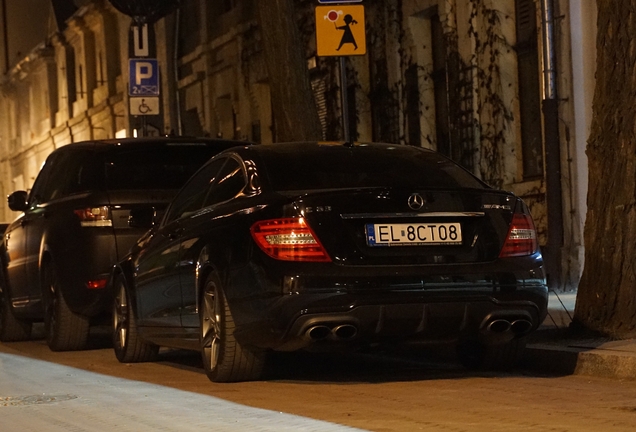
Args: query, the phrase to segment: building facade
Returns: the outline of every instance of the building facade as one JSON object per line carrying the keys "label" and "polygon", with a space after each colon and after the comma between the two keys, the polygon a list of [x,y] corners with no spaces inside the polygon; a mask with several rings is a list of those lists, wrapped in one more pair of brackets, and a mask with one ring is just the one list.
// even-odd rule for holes
{"label": "building facade", "polygon": [[[529,204],[540,231],[540,241],[554,266],[550,271],[553,288],[575,289],[582,270],[587,168],[585,148],[590,126],[595,64],[595,3],[581,0],[365,0],[367,55],[347,57],[350,130],[355,140],[395,142],[428,147],[446,154],[490,184],[515,192]],[[119,12],[106,0],[29,0],[28,8],[36,1],[43,7],[42,38],[29,52],[10,61],[0,84],[0,190],[5,196],[14,190],[29,189],[47,155],[56,148],[79,140],[171,134],[216,136],[267,143],[276,141],[267,71],[257,11],[256,0],[182,0],[179,9],[150,26],[151,52],[160,67],[160,113],[148,116],[131,116],[129,95],[132,19]],[[342,139],[339,73],[336,58],[316,57],[314,0],[294,0],[307,57],[308,70],[325,139]],[[20,27],[11,30],[11,20],[4,19],[5,41],[20,36]],[[0,216],[5,222],[16,216],[0,201]]]}

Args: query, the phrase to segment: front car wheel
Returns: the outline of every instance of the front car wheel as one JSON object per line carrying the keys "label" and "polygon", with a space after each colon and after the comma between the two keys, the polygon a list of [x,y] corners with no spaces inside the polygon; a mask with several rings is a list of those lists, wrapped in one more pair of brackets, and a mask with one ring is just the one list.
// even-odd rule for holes
{"label": "front car wheel", "polygon": [[119,275],[116,280],[115,289],[115,296],[113,310],[113,346],[117,359],[123,363],[128,363],[152,361],[158,356],[159,346],[146,342],[139,336],[135,317],[130,302],[130,298],[125,279],[123,275]]}

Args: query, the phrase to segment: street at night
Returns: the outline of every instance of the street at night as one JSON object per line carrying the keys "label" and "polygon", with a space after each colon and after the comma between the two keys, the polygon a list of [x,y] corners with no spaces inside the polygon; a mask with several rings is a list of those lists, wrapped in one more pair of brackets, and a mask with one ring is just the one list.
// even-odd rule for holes
{"label": "street at night", "polygon": [[94,346],[85,351],[52,353],[43,340],[0,344],[0,431],[99,431],[116,428],[121,431],[194,431],[209,428],[225,431],[345,431],[354,428],[375,431],[528,431],[543,430],[566,431],[627,431],[636,428],[636,382],[580,376],[547,376],[522,370],[504,374],[467,372],[450,357],[417,358],[412,352],[401,355],[371,354],[298,354],[277,356],[277,365],[263,381],[225,384],[211,383],[206,377],[197,354],[183,351],[163,352],[158,362],[124,365],[117,361],[105,338],[97,338],[103,346]]}

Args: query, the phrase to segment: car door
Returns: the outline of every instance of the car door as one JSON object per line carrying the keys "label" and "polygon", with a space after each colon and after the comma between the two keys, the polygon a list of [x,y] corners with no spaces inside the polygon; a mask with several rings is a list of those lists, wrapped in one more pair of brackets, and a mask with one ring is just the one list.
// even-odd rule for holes
{"label": "car door", "polygon": [[30,301],[40,297],[39,285],[30,284],[28,273],[33,265],[37,265],[38,256],[33,256],[28,239],[29,230],[41,217],[41,204],[45,198],[46,190],[52,182],[52,176],[57,163],[58,155],[54,154],[49,157],[38,175],[28,198],[28,207],[18,219],[12,223],[5,235],[5,244],[7,255],[7,273],[11,290],[13,301],[24,306],[29,306]]}
{"label": "car door", "polygon": [[180,230],[179,221],[170,221],[158,229],[146,243],[138,255],[135,264],[135,285],[139,326],[148,326],[175,327],[180,325],[180,291],[178,281],[177,265],[179,248],[178,234]]}
{"label": "car door", "polygon": [[43,241],[43,237],[47,234],[53,238],[60,238],[64,235],[70,235],[67,229],[70,219],[74,217],[72,210],[67,208],[70,204],[64,199],[68,194],[68,185],[73,182],[83,161],[90,157],[91,152],[86,150],[78,151],[68,150],[56,153],[54,158],[46,162],[48,166],[41,181],[37,180],[30,197],[28,219],[25,225],[26,231],[26,252],[27,256],[26,269],[27,282],[31,293],[38,296],[41,291],[41,278],[40,259],[43,247],[47,247]]}
{"label": "car door", "polygon": [[180,327],[181,323],[180,317],[182,304],[179,280],[180,269],[182,265],[179,254],[180,243],[183,230],[182,222],[184,218],[200,208],[209,187],[210,175],[204,171],[198,171],[176,196],[170,205],[159,228],[141,250],[135,263],[136,273],[135,281],[137,305],[139,324],[143,326],[155,326]]}
{"label": "car door", "polygon": [[26,227],[27,215],[25,211],[15,220],[11,223],[4,234],[4,245],[6,261],[6,273],[10,288],[11,297],[13,302],[24,303],[28,298],[28,293],[26,277]]}
{"label": "car door", "polygon": [[182,298],[182,326],[192,328],[199,326],[199,320],[197,312],[198,294],[196,276],[196,263],[204,246],[209,246],[209,242],[214,240],[221,225],[226,222],[225,213],[217,211],[219,206],[239,196],[245,188],[247,183],[247,178],[244,165],[237,157],[228,156],[221,167],[218,159],[216,174],[211,175],[212,183],[200,210],[184,219],[183,223],[184,229],[180,247],[180,279]]}

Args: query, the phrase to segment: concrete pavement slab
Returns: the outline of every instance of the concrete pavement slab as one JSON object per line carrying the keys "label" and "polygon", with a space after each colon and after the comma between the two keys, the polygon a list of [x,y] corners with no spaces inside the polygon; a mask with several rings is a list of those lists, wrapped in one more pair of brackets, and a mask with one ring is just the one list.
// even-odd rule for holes
{"label": "concrete pavement slab", "polygon": [[60,432],[65,431],[86,432],[116,430],[121,432],[156,431],[176,431],[180,432],[210,430],[225,432],[251,431],[260,432],[272,431],[341,432],[352,432],[358,429],[284,413],[254,408],[230,402],[210,396],[178,390],[162,386],[107,376],[56,364],[15,355],[0,353],[0,432]]}

